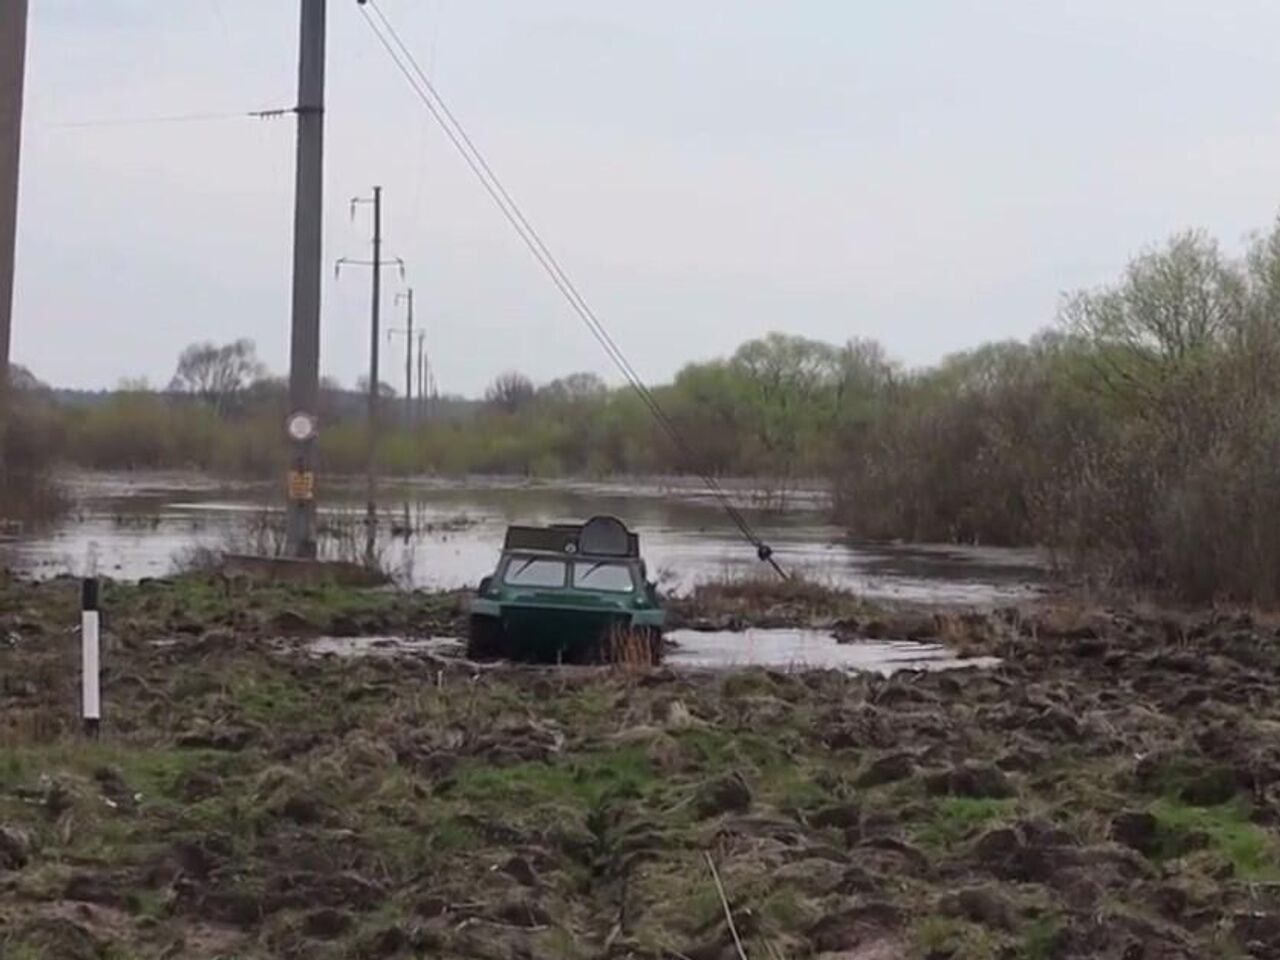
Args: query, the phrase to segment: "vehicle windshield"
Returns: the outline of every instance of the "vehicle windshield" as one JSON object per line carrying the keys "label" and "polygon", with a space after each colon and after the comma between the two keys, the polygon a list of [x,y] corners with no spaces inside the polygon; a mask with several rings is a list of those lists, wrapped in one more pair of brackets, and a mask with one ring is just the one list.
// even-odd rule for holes
{"label": "vehicle windshield", "polygon": [[566,563],[560,560],[534,557],[524,557],[516,556],[509,561],[502,580],[506,585],[529,587],[563,587],[566,582]]}
{"label": "vehicle windshield", "polygon": [[635,588],[630,568],[626,565],[617,563],[580,561],[575,563],[573,568],[574,586],[583,589],[620,593],[631,593]]}

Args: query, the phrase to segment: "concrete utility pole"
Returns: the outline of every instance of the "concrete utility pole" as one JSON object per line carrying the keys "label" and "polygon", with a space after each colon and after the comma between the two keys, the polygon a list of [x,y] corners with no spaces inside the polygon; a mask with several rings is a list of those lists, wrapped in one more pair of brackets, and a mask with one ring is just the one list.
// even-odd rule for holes
{"label": "concrete utility pole", "polygon": [[379,336],[380,314],[382,225],[381,186],[375,186],[373,192],[373,231],[370,369],[369,373],[367,451],[367,496],[368,556],[372,559],[374,539],[376,532],[376,468],[378,396],[380,387],[379,362]]}
{"label": "concrete utility pole", "polygon": [[289,433],[293,448],[288,488],[287,551],[294,558],[316,557],[315,456],[319,392],[319,336],[323,259],[322,235],[326,32],[326,0],[301,0],[301,16],[295,209],[290,381],[290,412]]}
{"label": "concrete utility pole", "polygon": [[0,0],[0,481],[5,476],[4,441],[9,411],[9,366],[16,249],[16,231],[28,13],[28,0]]}
{"label": "concrete utility pole", "polygon": [[353,198],[352,203],[353,216],[357,205],[371,204],[373,208],[373,255],[370,261],[362,261],[343,258],[337,262],[338,272],[345,265],[371,266],[372,271],[371,325],[370,330],[370,361],[368,391],[366,470],[367,503],[366,508],[366,559],[372,561],[375,546],[377,522],[376,489],[376,459],[378,426],[381,269],[383,265],[398,265],[402,278],[404,274],[404,262],[398,258],[387,261],[382,260],[382,187],[374,186],[372,198]]}
{"label": "concrete utility pole", "polygon": [[415,419],[414,408],[413,352],[414,342],[414,290],[410,287],[405,293],[396,295],[397,304],[404,301],[407,305],[406,330],[395,330],[389,331],[389,335],[403,334],[406,338],[405,377],[405,390],[404,399],[405,421],[407,425],[411,425]]}
{"label": "concrete utility pole", "polygon": [[419,331],[417,335],[417,390],[416,407],[418,418],[424,422],[427,418],[427,412],[425,402],[425,363],[424,344],[426,331]]}

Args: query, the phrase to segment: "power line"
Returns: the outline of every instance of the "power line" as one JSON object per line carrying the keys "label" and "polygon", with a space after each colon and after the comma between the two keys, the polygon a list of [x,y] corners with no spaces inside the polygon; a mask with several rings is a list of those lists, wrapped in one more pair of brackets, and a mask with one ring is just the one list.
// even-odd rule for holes
{"label": "power line", "polygon": [[273,119],[291,115],[297,112],[297,108],[281,108],[275,109],[228,113],[197,113],[162,116],[94,119],[80,121],[56,122],[44,124],[47,128],[64,129],[179,124],[226,121],[240,119]]}
{"label": "power line", "polygon": [[[374,34],[434,119],[480,181],[483,187],[575,312],[618,368],[675,445],[691,464],[695,462],[692,451],[683,436],[553,255],[452,112],[375,0],[360,0],[360,9]],[[787,576],[774,558],[772,549],[761,539],[715,478],[698,469],[701,478],[746,539],[754,546],[760,559],[769,563],[781,577]],[[377,22],[370,15],[365,7],[373,7]]]}

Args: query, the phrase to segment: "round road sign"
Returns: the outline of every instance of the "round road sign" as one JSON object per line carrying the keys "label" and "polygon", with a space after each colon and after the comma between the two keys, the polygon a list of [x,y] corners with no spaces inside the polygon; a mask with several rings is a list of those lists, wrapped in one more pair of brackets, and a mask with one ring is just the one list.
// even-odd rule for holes
{"label": "round road sign", "polygon": [[315,417],[305,412],[296,412],[289,417],[286,424],[287,433],[292,440],[300,443],[308,441],[314,438],[317,432],[317,426]]}

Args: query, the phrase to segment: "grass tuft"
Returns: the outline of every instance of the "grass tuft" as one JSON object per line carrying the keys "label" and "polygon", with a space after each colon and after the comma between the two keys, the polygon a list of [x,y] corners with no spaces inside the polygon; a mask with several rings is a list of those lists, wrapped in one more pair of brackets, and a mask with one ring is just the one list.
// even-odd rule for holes
{"label": "grass tuft", "polygon": [[936,851],[944,851],[970,839],[993,822],[1009,816],[1015,808],[1016,801],[1005,799],[984,799],[961,797],[944,797],[933,803],[930,816],[916,833],[916,839],[924,846]]}
{"label": "grass tuft", "polygon": [[1158,822],[1160,848],[1156,859],[1167,860],[1180,856],[1201,842],[1207,842],[1208,849],[1230,864],[1239,878],[1249,881],[1280,882],[1280,843],[1274,835],[1250,821],[1250,805],[1240,800],[1214,807],[1197,807],[1167,797],[1153,804],[1149,810]]}

